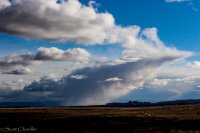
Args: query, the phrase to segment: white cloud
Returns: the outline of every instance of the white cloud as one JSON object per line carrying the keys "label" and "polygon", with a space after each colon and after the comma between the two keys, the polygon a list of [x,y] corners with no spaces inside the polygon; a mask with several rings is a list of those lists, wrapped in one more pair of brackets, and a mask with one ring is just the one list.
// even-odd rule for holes
{"label": "white cloud", "polygon": [[[93,44],[102,43],[106,36],[106,30],[109,28],[114,26],[114,19],[112,15],[108,13],[100,13],[96,12],[94,8],[90,6],[86,6],[81,4],[78,0],[74,0],[62,1],[61,3],[57,3],[56,0],[19,0],[10,2],[10,6],[0,11],[0,26],[1,32],[5,32],[9,33],[14,34],[28,38],[37,39],[45,39],[49,40],[58,41],[74,42],[86,44]],[[9,0],[3,0],[8,1]]]}
{"label": "white cloud", "polygon": [[91,59],[91,54],[86,50],[82,48],[74,48],[72,49],[68,49],[68,50],[64,52],[64,57],[72,60],[87,61]]}
{"label": "white cloud", "polygon": [[38,60],[58,60],[63,58],[63,55],[64,51],[60,49],[54,47],[48,48],[40,47],[40,49],[39,47],[35,56],[35,59]]}
{"label": "white cloud", "polygon": [[117,81],[121,81],[124,80],[118,77],[112,77],[114,78],[109,78],[104,81],[109,82],[113,82]]}
{"label": "white cloud", "polygon": [[114,29],[112,29],[108,35],[107,42],[112,43],[120,43],[125,49],[122,54],[124,54],[122,56],[123,60],[127,60],[131,61],[131,59],[136,60],[146,58],[158,58],[166,56],[178,56],[182,58],[183,56],[186,57],[190,56],[193,54],[190,52],[180,51],[175,48],[170,48],[165,46],[164,44],[160,39],[157,34],[158,30],[155,28],[148,28],[141,30],[141,28],[137,26],[123,27],[116,26]]}
{"label": "white cloud", "polygon": [[161,48],[165,47],[164,46],[163,42],[162,42],[158,36],[157,32],[158,34],[158,32],[157,28],[153,27],[154,28],[147,28],[143,30],[142,34],[146,37],[148,41],[150,41],[151,44]]}
{"label": "white cloud", "polygon": [[142,40],[139,40],[138,37],[141,30],[142,29],[138,26],[132,26],[126,27],[117,26],[113,27],[114,28],[108,30],[107,39],[106,41],[112,44],[118,43],[123,45],[123,47],[128,48],[134,48],[137,44],[139,45],[143,43]]}

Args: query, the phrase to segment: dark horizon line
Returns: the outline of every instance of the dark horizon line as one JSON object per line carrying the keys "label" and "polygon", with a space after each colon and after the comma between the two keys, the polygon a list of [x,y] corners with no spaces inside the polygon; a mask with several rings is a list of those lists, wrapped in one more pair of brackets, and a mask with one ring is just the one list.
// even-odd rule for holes
{"label": "dark horizon line", "polygon": [[164,101],[156,102],[149,102],[131,101],[131,100],[127,102],[113,102],[100,105],[72,105],[68,106],[60,105],[59,102],[52,101],[46,102],[0,102],[0,108],[9,108],[14,107],[12,108],[29,107],[136,107],[153,106],[157,106],[174,105],[179,105],[196,104],[200,104],[200,99],[181,99],[179,100]]}

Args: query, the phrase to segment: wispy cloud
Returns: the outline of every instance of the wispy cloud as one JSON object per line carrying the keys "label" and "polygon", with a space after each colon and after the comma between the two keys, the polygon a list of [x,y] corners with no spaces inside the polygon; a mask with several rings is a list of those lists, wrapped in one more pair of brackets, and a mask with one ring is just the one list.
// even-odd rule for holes
{"label": "wispy cloud", "polygon": [[165,0],[165,2],[170,3],[178,2],[179,3],[184,2],[188,2],[192,0]]}
{"label": "wispy cloud", "polygon": [[199,10],[199,6],[200,2],[199,0],[165,0],[166,3],[186,3],[187,5],[188,6],[192,8],[192,10],[197,12]]}

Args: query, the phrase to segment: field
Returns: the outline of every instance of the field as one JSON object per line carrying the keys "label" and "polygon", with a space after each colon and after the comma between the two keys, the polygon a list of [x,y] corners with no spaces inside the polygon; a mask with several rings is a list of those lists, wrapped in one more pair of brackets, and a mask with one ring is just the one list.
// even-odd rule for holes
{"label": "field", "polygon": [[179,105],[175,106],[167,106],[145,107],[137,107],[132,108],[128,107],[124,108],[118,107],[57,107],[41,108],[37,107],[33,108],[0,108],[0,132],[30,132],[53,133],[74,133],[78,132],[83,133],[91,133],[95,132],[100,133],[112,132],[117,133],[127,133],[131,132],[146,133],[156,132],[163,133],[177,133],[200,133],[200,105]]}

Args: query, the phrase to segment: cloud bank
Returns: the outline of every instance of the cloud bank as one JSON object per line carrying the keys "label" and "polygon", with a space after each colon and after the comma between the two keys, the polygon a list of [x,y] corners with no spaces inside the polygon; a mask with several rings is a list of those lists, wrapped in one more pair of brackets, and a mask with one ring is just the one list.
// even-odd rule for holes
{"label": "cloud bank", "polygon": [[[172,61],[180,57],[171,56],[166,57],[158,59],[145,59],[139,60],[135,62],[127,62],[123,64],[113,65],[109,65],[105,64],[100,66],[83,68],[75,71],[70,74],[59,79],[57,78],[42,78],[39,80],[35,81],[28,85],[21,91],[13,92],[8,95],[17,101],[25,99],[32,101],[41,101],[39,100],[48,101],[57,101],[61,102],[61,105],[86,105],[99,104],[103,104],[115,98],[126,95],[133,90],[137,88],[143,87],[144,82],[151,79],[154,75],[155,69],[159,67],[165,63]],[[105,82],[98,82],[103,81]]]}

